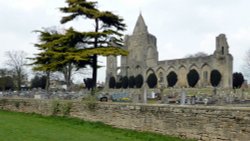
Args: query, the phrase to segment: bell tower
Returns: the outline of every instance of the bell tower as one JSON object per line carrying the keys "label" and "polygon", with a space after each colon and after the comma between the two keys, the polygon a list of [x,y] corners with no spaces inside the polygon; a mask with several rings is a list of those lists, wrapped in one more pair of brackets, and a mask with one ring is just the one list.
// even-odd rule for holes
{"label": "bell tower", "polygon": [[233,58],[229,51],[229,47],[226,36],[225,34],[220,34],[220,35],[216,37],[216,49],[214,53],[214,62],[213,67],[218,70],[219,70],[222,76],[220,84],[221,87],[228,88],[232,87],[232,83],[233,79],[232,77],[233,71],[232,73],[233,67]]}
{"label": "bell tower", "polygon": [[133,32],[133,34],[129,36],[125,39],[125,44],[129,52],[129,54],[127,57],[127,66],[131,68],[135,68],[137,66],[144,67],[144,68],[156,66],[157,65],[158,57],[157,45],[156,44],[157,40],[156,37],[148,32],[148,28],[141,13],[140,14],[136,22]]}
{"label": "bell tower", "polygon": [[217,58],[221,58],[221,59],[226,57],[229,53],[229,46],[227,42],[227,40],[225,34],[220,34],[220,35],[216,37],[216,47],[215,54]]}

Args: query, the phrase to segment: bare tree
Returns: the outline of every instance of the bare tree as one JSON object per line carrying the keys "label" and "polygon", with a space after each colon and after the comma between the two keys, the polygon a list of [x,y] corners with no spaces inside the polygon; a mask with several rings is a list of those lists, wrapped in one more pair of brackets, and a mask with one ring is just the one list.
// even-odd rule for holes
{"label": "bare tree", "polygon": [[193,58],[200,57],[204,57],[208,56],[208,54],[203,52],[198,52],[194,54],[189,55],[191,54],[185,56],[184,58]]}
{"label": "bare tree", "polygon": [[25,75],[25,71],[24,66],[27,62],[26,57],[27,55],[28,54],[23,51],[7,51],[6,53],[7,61],[6,59],[6,64],[9,68],[13,70],[14,74],[15,82],[16,80],[17,90],[20,91],[22,82],[23,78],[24,80]]}

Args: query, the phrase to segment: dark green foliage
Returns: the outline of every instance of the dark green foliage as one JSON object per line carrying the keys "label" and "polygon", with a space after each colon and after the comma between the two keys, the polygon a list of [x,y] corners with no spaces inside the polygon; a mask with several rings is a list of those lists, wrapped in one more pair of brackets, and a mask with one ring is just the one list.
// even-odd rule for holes
{"label": "dark green foliage", "polygon": [[244,81],[244,77],[242,73],[238,72],[240,73],[236,72],[234,73],[233,74],[233,87],[234,89],[241,88],[242,85]]}
{"label": "dark green foliage", "polygon": [[219,84],[221,80],[221,73],[217,70],[212,70],[211,73],[210,78],[210,82],[213,87],[217,87]]}
{"label": "dark green foliage", "polygon": [[109,88],[115,88],[116,86],[116,82],[115,77],[111,76],[113,77],[110,77],[109,82]]}
{"label": "dark green foliage", "polygon": [[89,90],[93,87],[93,83],[91,78],[86,78],[85,80],[84,78],[84,83],[87,89]]}
{"label": "dark green foliage", "polygon": [[171,71],[167,76],[168,87],[174,87],[178,80],[177,74],[175,72]]}
{"label": "dark green foliage", "polygon": [[[85,19],[92,21],[94,26],[94,30],[88,32],[84,32],[84,36],[77,37],[76,39],[83,39],[85,40],[80,42],[86,47],[82,50],[83,54],[87,54],[87,57],[91,59],[91,66],[93,69],[92,75],[93,83],[93,88],[97,87],[96,86],[97,74],[97,67],[98,55],[105,55],[103,56],[112,55],[127,55],[127,51],[117,47],[118,46],[122,46],[123,42],[121,38],[122,34],[118,32],[125,30],[125,24],[123,23],[123,19],[109,11],[100,11],[97,7],[97,2],[88,1],[84,0],[66,0],[67,6],[60,8],[61,12],[68,14],[61,19],[61,23],[63,24],[73,20],[79,17],[83,17]],[[81,56],[82,52],[77,52],[75,56],[77,57]]]}
{"label": "dark green foliage", "polygon": [[46,85],[46,78],[47,80],[46,76],[42,76],[36,75],[35,76],[31,81],[31,88],[40,88],[45,89]]}
{"label": "dark green foliage", "polygon": [[150,89],[151,88],[155,88],[157,84],[157,76],[153,73],[152,73],[148,76],[147,81],[147,83]]}
{"label": "dark green foliage", "polygon": [[194,69],[192,69],[192,71],[191,69],[187,75],[187,78],[189,86],[191,87],[195,87],[195,86],[199,80],[199,76],[198,72]]}
{"label": "dark green foliage", "polygon": [[128,78],[129,77],[125,76],[123,77],[122,78],[122,88],[127,89],[128,87]]}
{"label": "dark green foliage", "polygon": [[70,115],[70,111],[72,107],[72,103],[70,102],[66,102],[62,104],[61,107],[62,112],[63,116],[69,116]]}
{"label": "dark green foliage", "polygon": [[60,110],[60,103],[57,101],[53,101],[51,107],[52,116],[53,115],[55,115],[59,114]]}
{"label": "dark green foliage", "polygon": [[13,78],[9,76],[3,76],[5,77],[0,77],[0,89],[1,91],[10,90],[14,90],[15,87]]}
{"label": "dark green foliage", "polygon": [[[129,53],[123,49],[119,47],[123,45],[122,35],[120,32],[125,30],[125,24],[123,23],[123,19],[109,11],[102,11],[98,10],[97,6],[97,2],[88,1],[84,0],[66,0],[67,6],[60,8],[60,11],[68,15],[62,17],[61,22],[63,24],[71,21],[78,17],[82,17],[86,20],[89,20],[93,22],[94,28],[92,31],[85,32],[81,32],[77,31],[72,28],[67,29],[64,33],[60,33],[57,31],[36,31],[40,33],[40,43],[35,45],[41,52],[34,58],[32,58],[34,62],[31,65],[35,65],[34,70],[49,72],[59,71],[64,72],[66,84],[70,86],[72,69],[74,66],[77,70],[84,67],[89,66],[93,67],[92,76],[92,91],[96,87],[97,71],[99,67],[97,64],[98,59],[97,56],[100,55],[104,56],[113,55],[126,55]],[[68,71],[62,71],[66,69],[64,68],[68,68]]]}
{"label": "dark green foliage", "polygon": [[78,70],[79,69],[84,67],[87,65],[91,64],[90,58],[89,58],[87,53],[82,51],[82,48],[78,48],[78,43],[84,41],[85,37],[84,33],[81,33],[76,31],[75,32],[73,28],[71,28],[65,31],[65,33],[60,33],[57,31],[49,30],[51,31],[35,31],[39,33],[40,33],[40,43],[35,45],[41,52],[36,55],[36,58],[30,58],[35,61],[31,65],[35,65],[34,70],[41,71],[60,71],[64,69],[64,68],[74,64]]}
{"label": "dark green foliage", "polygon": [[135,86],[135,77],[134,76],[130,76],[128,80],[128,87],[130,88],[134,88]]}
{"label": "dark green foliage", "polygon": [[142,75],[140,74],[136,76],[135,79],[135,84],[136,88],[141,88],[143,84],[143,82],[144,80]]}

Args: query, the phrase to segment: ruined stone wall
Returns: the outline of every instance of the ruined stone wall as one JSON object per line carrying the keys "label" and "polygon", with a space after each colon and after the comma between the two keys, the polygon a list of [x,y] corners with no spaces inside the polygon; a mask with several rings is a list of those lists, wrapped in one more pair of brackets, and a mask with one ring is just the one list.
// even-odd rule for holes
{"label": "ruined stone wall", "polygon": [[203,141],[207,141],[211,140],[216,141],[248,141],[250,138],[250,107],[229,107],[195,106],[160,105],[135,104],[121,103],[85,103],[78,101],[73,102],[71,101],[57,101],[35,100],[22,100],[0,99],[0,109],[22,112],[26,112],[30,113],[32,112],[47,115],[55,114],[60,115],[67,115],[80,118],[91,121],[100,121],[116,127],[132,129],[142,131],[147,131],[178,136],[186,138],[192,138]]}

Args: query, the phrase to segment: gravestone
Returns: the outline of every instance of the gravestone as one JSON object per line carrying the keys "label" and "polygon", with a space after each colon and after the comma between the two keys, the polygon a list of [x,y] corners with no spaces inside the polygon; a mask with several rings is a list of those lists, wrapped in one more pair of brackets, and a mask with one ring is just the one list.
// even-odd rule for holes
{"label": "gravestone", "polygon": [[191,96],[191,104],[193,105],[197,104],[195,102],[196,97],[195,96]]}
{"label": "gravestone", "polygon": [[185,105],[186,97],[186,92],[183,90],[181,93],[181,99],[180,103],[181,105]]}

